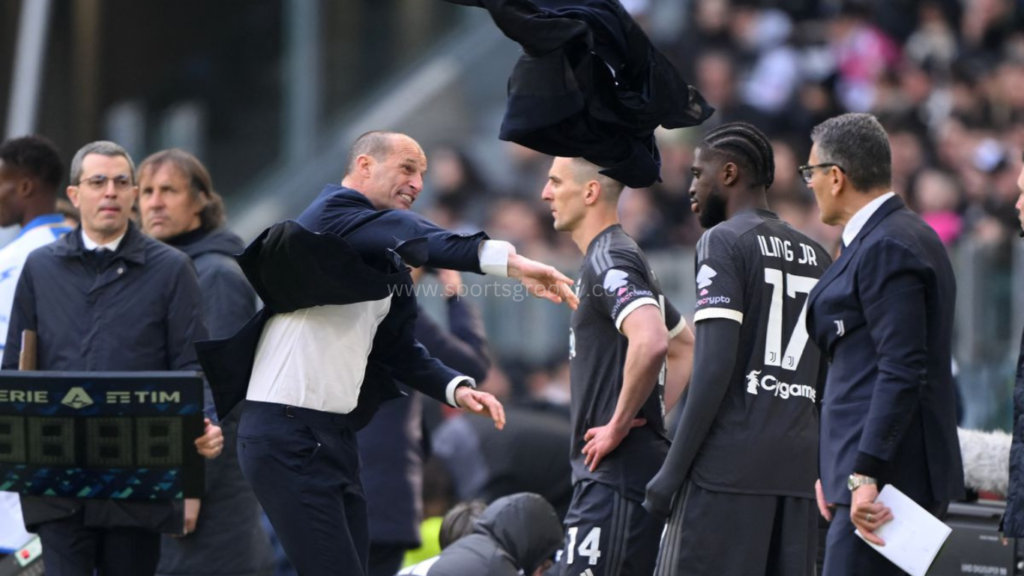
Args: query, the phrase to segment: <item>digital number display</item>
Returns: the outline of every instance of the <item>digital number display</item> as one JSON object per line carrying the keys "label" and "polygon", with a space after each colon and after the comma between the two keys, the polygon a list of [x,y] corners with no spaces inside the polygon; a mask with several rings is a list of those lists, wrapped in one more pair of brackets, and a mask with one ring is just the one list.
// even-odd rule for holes
{"label": "digital number display", "polygon": [[175,417],[96,417],[78,420],[64,417],[12,416],[0,416],[0,463],[23,463],[40,466],[107,468],[177,467],[183,464],[183,440],[182,419]]}

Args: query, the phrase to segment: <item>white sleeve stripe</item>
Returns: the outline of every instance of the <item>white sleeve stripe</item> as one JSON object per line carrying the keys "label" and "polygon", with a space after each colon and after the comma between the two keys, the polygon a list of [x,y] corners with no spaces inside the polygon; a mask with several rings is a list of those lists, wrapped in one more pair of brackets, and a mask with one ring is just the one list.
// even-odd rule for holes
{"label": "white sleeve stripe", "polygon": [[694,321],[697,322],[708,319],[713,319],[717,318],[733,320],[741,324],[743,321],[743,313],[738,311],[724,308],[706,308],[695,313]]}
{"label": "white sleeve stripe", "polygon": [[454,393],[457,387],[467,381],[469,386],[475,389],[477,384],[473,378],[466,376],[458,376],[449,382],[446,388],[446,399],[449,405],[456,408],[461,408],[455,401]]}
{"label": "white sleeve stripe", "polygon": [[653,305],[658,307],[658,302],[652,298],[644,297],[632,302],[623,309],[618,315],[615,320],[616,329],[620,332],[622,331],[622,325],[627,316],[635,310],[646,305]]}
{"label": "white sleeve stripe", "polygon": [[669,340],[675,337],[679,334],[686,328],[687,324],[685,318],[681,317],[679,323],[673,328],[669,332]]}

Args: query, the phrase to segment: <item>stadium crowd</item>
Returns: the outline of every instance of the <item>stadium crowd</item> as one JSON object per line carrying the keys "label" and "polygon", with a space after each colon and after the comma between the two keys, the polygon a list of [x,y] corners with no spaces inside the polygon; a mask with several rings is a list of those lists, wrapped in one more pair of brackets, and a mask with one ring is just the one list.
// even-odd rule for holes
{"label": "stadium crowd", "polygon": [[[768,193],[769,207],[834,256],[839,250],[842,228],[823,225],[813,191],[800,176],[811,149],[811,129],[828,119],[847,112],[873,113],[887,130],[892,147],[892,188],[951,248],[964,239],[1008,246],[1021,229],[1016,204],[1024,149],[1024,4],[1010,0],[863,3],[696,1],[675,32],[651,29],[660,0],[623,2],[717,112],[701,127],[657,132],[662,162],[661,181],[647,188],[623,190],[618,213],[624,230],[646,251],[696,246],[704,230],[691,210],[691,173],[696,149],[707,133],[728,123],[745,122],[764,130],[774,151],[774,180]],[[549,567],[552,549],[563,542],[557,523],[569,507],[569,361],[561,349],[543,366],[510,367],[498,356],[492,364],[483,335],[470,335],[472,350],[487,377],[479,378],[482,389],[508,405],[509,427],[500,434],[488,422],[434,403],[414,406],[423,411],[422,427],[405,440],[415,466],[424,466],[422,504],[410,516],[418,521],[422,515],[441,517],[459,501],[499,503],[487,511],[482,504],[456,508],[461,533],[473,533],[472,518],[482,517],[476,538],[483,547],[508,546],[495,518],[515,512],[513,503],[544,517],[551,546],[522,553],[527,573]],[[511,242],[522,256],[542,262],[580,261],[580,252],[567,234],[558,234],[551,225],[551,208],[541,198],[552,158],[514,144],[506,145],[512,178],[498,179],[473,152],[458,142],[425,151],[431,164],[418,209],[433,223],[455,232],[485,230],[492,237]],[[183,249],[208,235],[223,233],[224,215],[207,173],[196,187],[191,156],[154,157],[140,164],[138,180],[152,180],[166,164],[176,178],[186,177],[178,188],[194,189],[189,201],[216,204],[217,218],[208,224],[190,204],[181,210],[190,217],[183,229],[160,235],[160,219],[146,216],[153,212],[144,205],[140,221],[123,226]],[[423,523],[424,550],[406,556],[406,565],[429,557],[438,551],[437,536],[451,540],[436,518]],[[184,573],[176,570],[191,542],[165,539],[161,573]],[[473,324],[476,312],[452,294],[451,324]],[[421,539],[419,533],[381,546],[397,560]],[[234,453],[225,449],[235,484],[242,481]],[[501,497],[527,491],[543,494],[552,507],[532,501],[532,496]],[[279,549],[277,575],[294,574]],[[157,186],[143,187],[143,202],[151,201]],[[223,432],[234,442],[236,423]],[[418,415],[400,417],[421,427]],[[118,158],[127,154],[117,150],[100,156]]]}

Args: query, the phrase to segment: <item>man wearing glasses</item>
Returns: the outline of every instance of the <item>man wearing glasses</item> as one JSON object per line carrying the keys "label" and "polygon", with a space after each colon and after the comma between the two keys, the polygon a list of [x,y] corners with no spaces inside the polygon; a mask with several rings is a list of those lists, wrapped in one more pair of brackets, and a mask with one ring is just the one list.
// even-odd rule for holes
{"label": "man wearing glasses", "polygon": [[[81,227],[56,241],[29,254],[16,289],[2,369],[17,370],[23,330],[34,330],[39,337],[37,369],[53,371],[146,371],[199,370],[193,342],[206,336],[199,288],[193,266],[186,255],[144,235],[128,217],[138,195],[133,164],[127,152],[115,143],[101,141],[86,145],[73,157],[68,197],[81,213]],[[84,500],[56,497],[22,497],[22,506],[26,527],[40,535],[47,576],[92,576],[96,569],[101,576],[144,576],[154,574],[159,556],[161,532],[182,532],[182,518],[173,512],[171,502],[124,502],[109,500]],[[194,442],[199,453],[208,458],[216,457],[224,446],[221,430],[207,421],[205,434]]]}
{"label": "man wearing glasses", "polygon": [[819,511],[831,523],[826,544],[824,576],[900,574],[904,573],[856,536],[855,529],[869,542],[885,545],[874,531],[894,518],[884,502],[875,502],[882,484],[891,484],[938,517],[944,515],[950,500],[964,495],[963,470],[956,427],[954,384],[951,373],[952,331],[956,286],[949,258],[937,234],[891,191],[891,153],[887,134],[875,118],[867,114],[847,114],[828,120],[813,129],[809,164],[800,171],[815,195],[824,224],[844,226],[842,253],[813,289],[808,301],[807,330],[820,349],[831,359],[821,410],[820,477],[817,489]]}

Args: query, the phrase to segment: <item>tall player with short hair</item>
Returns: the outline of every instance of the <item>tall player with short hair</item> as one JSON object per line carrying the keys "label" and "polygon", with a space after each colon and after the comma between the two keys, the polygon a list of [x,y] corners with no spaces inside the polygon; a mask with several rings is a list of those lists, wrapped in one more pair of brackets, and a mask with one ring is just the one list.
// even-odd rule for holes
{"label": "tall player with short hair", "polygon": [[600,174],[597,166],[579,158],[555,158],[542,196],[551,206],[556,230],[568,232],[585,256],[577,286],[580,302],[571,319],[570,344],[572,443],[570,458],[573,470],[574,496],[565,520],[567,532],[558,574],[598,576],[649,576],[652,572],[663,525],[641,509],[645,486],[659,468],[670,446],[664,427],[665,407],[671,408],[688,382],[692,359],[693,336],[680,314],[667,302],[643,253],[617,222],[617,202],[624,185]]}
{"label": "tall player with short hair", "polygon": [[816,396],[826,368],[820,352],[809,340],[805,323],[807,296],[832,260],[823,248],[769,212],[766,192],[774,178],[774,158],[768,139],[753,126],[733,122],[710,132],[695,151],[691,204],[706,232],[698,243],[696,259],[697,304],[695,318],[697,340],[693,377],[675,438],[664,466],[648,486],[644,507],[657,517],[670,516],[658,561],[658,575],[813,575],[818,538],[814,486],[817,478],[818,420]]}

